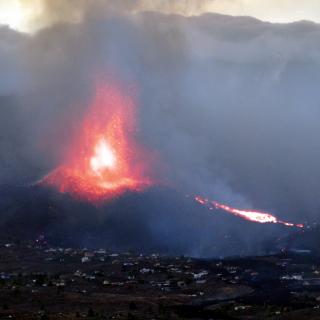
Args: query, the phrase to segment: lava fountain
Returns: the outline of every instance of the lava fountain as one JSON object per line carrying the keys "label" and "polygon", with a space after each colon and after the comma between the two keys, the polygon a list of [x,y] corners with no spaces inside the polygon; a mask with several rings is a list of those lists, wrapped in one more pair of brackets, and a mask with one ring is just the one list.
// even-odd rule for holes
{"label": "lava fountain", "polygon": [[[68,193],[77,198],[84,199],[96,203],[110,199],[127,191],[142,191],[155,183],[150,177],[152,155],[136,142],[135,135],[136,131],[135,110],[135,103],[131,96],[126,95],[119,85],[106,84],[99,82],[87,113],[79,126],[74,140],[67,154],[65,162],[42,179],[39,183],[57,188],[61,193]],[[194,200],[211,210],[219,209],[252,222],[282,224],[286,226],[303,228],[304,224],[296,224],[280,220],[268,213],[250,210],[242,210],[195,195]]]}
{"label": "lava fountain", "polygon": [[88,110],[66,157],[65,163],[60,166],[41,180],[39,183],[55,187],[62,193],[68,193],[78,198],[95,202],[112,198],[126,191],[140,191],[152,184],[151,180],[148,176],[150,156],[135,140],[136,127],[135,118],[135,105],[134,100],[123,92],[120,86],[100,83],[96,86],[96,91]]}
{"label": "lava fountain", "polygon": [[199,196],[195,196],[194,199],[199,203],[207,207],[211,210],[215,209],[219,209],[249,221],[263,224],[267,223],[282,224],[289,227],[295,227],[302,228],[305,226],[302,224],[296,224],[284,221],[279,220],[274,216],[269,213],[262,212],[250,210],[242,210],[228,206],[229,205],[222,204],[216,201],[212,201],[206,198]]}

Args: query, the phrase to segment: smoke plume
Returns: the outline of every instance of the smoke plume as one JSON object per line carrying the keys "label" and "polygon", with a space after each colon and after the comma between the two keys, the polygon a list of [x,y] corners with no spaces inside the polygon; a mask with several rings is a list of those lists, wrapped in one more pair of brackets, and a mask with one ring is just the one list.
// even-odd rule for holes
{"label": "smoke plume", "polygon": [[[157,152],[161,163],[154,169],[162,183],[187,194],[202,194],[234,206],[259,209],[272,212],[282,219],[300,222],[319,222],[320,191],[320,149],[318,145],[320,108],[318,87],[320,62],[319,25],[309,22],[286,24],[271,24],[247,17],[234,17],[215,14],[188,16],[186,9],[199,13],[203,9],[193,1],[166,2],[158,1],[98,1],[47,1],[41,2],[46,14],[33,22],[44,27],[34,34],[21,34],[5,27],[0,27],[0,151],[0,180],[2,184],[32,184],[62,162],[93,93],[96,75],[104,74],[122,81],[137,92],[138,107],[139,139],[146,147]],[[232,226],[241,239],[241,230]],[[210,237],[206,235],[206,241],[210,247]],[[231,224],[225,224],[226,230],[230,230]]]}

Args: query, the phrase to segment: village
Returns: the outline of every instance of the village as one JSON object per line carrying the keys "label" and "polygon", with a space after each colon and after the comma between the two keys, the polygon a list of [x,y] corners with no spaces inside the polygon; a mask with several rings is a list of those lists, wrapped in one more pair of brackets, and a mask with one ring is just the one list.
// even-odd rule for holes
{"label": "village", "polygon": [[316,258],[307,251],[287,252],[263,257],[218,259],[200,259],[184,257],[170,257],[157,254],[138,254],[131,252],[116,252],[103,249],[63,248],[51,246],[41,239],[34,242],[19,242],[1,243],[0,248],[0,319],[77,319],[81,318],[96,319],[259,319],[312,319],[320,307],[320,258]]}

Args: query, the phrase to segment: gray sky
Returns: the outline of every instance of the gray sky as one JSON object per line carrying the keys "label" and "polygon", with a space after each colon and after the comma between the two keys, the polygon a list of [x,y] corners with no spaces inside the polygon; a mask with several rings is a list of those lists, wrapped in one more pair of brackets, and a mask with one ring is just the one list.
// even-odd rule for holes
{"label": "gray sky", "polygon": [[[254,17],[264,21],[285,23],[302,20],[310,20],[316,22],[320,22],[320,0],[314,0],[225,0],[147,0],[133,1],[123,0],[119,1],[109,0],[93,0],[94,4],[109,3],[113,6],[124,8],[125,6],[130,12],[149,11],[155,11],[165,13],[175,13],[188,16],[211,12],[237,16],[242,15]],[[61,20],[79,21],[81,14],[78,7],[83,7],[84,4],[92,6],[92,2],[84,0],[53,1],[43,0],[0,0],[0,23],[7,25],[16,30],[27,32],[33,31]],[[68,7],[68,16],[59,16],[59,14],[65,15],[64,11],[59,9],[61,6]],[[109,8],[107,5],[103,8]],[[55,12],[59,12],[58,16]]]}
{"label": "gray sky", "polygon": [[[320,222],[320,141],[320,94],[319,90],[320,74],[320,25],[311,23],[281,24],[264,23],[250,18],[235,18],[230,16],[206,15],[188,17],[155,13],[143,13],[132,16],[131,12],[149,10],[179,12],[187,15],[209,9],[209,4],[223,5],[222,1],[186,2],[115,0],[48,0],[42,4],[46,10],[39,25],[47,21],[48,28],[31,36],[0,27],[0,183],[5,184],[26,184],[33,183],[65,162],[73,139],[81,128],[82,119],[94,90],[94,80],[101,72],[109,79],[118,78],[126,84],[123,88],[134,87],[137,92],[137,141],[158,155],[160,164],[153,167],[160,181],[168,184],[183,194],[200,194],[235,207],[261,210],[272,213],[280,219],[300,223]],[[191,233],[196,241],[199,254],[201,242],[211,250],[217,245],[220,252],[226,253],[224,236],[219,243],[212,237],[218,230],[236,236],[237,248],[256,246],[257,234],[232,220],[224,222],[224,227],[213,227],[216,217],[209,215],[198,221],[207,231],[188,232],[181,221],[194,225],[198,215],[179,216],[184,211],[176,210],[177,216],[173,217],[164,202],[164,207],[144,211],[153,214],[148,222],[143,214],[135,218],[153,235],[158,234],[158,239],[168,239],[168,245],[176,245],[176,231],[183,230],[181,241],[189,243]],[[266,227],[267,237],[259,233],[259,241],[275,235]],[[168,225],[172,228],[171,238],[165,233]],[[230,8],[236,8],[236,2],[228,0]],[[58,23],[70,21],[70,17],[79,24]]]}
{"label": "gray sky", "polygon": [[320,1],[316,0],[306,0],[302,1],[292,0],[218,0],[214,1],[210,1],[213,3],[207,5],[208,11],[232,15],[245,15],[255,17],[264,21],[277,22],[291,22],[299,20],[309,20],[319,22],[320,20]]}

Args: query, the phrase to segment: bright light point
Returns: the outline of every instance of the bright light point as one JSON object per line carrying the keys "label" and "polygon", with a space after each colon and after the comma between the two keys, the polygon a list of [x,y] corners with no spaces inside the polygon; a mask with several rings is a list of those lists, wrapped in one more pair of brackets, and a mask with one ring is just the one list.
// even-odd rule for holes
{"label": "bright light point", "polygon": [[102,171],[106,169],[111,169],[115,167],[116,163],[116,158],[111,148],[105,140],[101,140],[97,145],[95,148],[95,156],[91,158],[90,163],[92,169],[97,175],[101,175]]}

